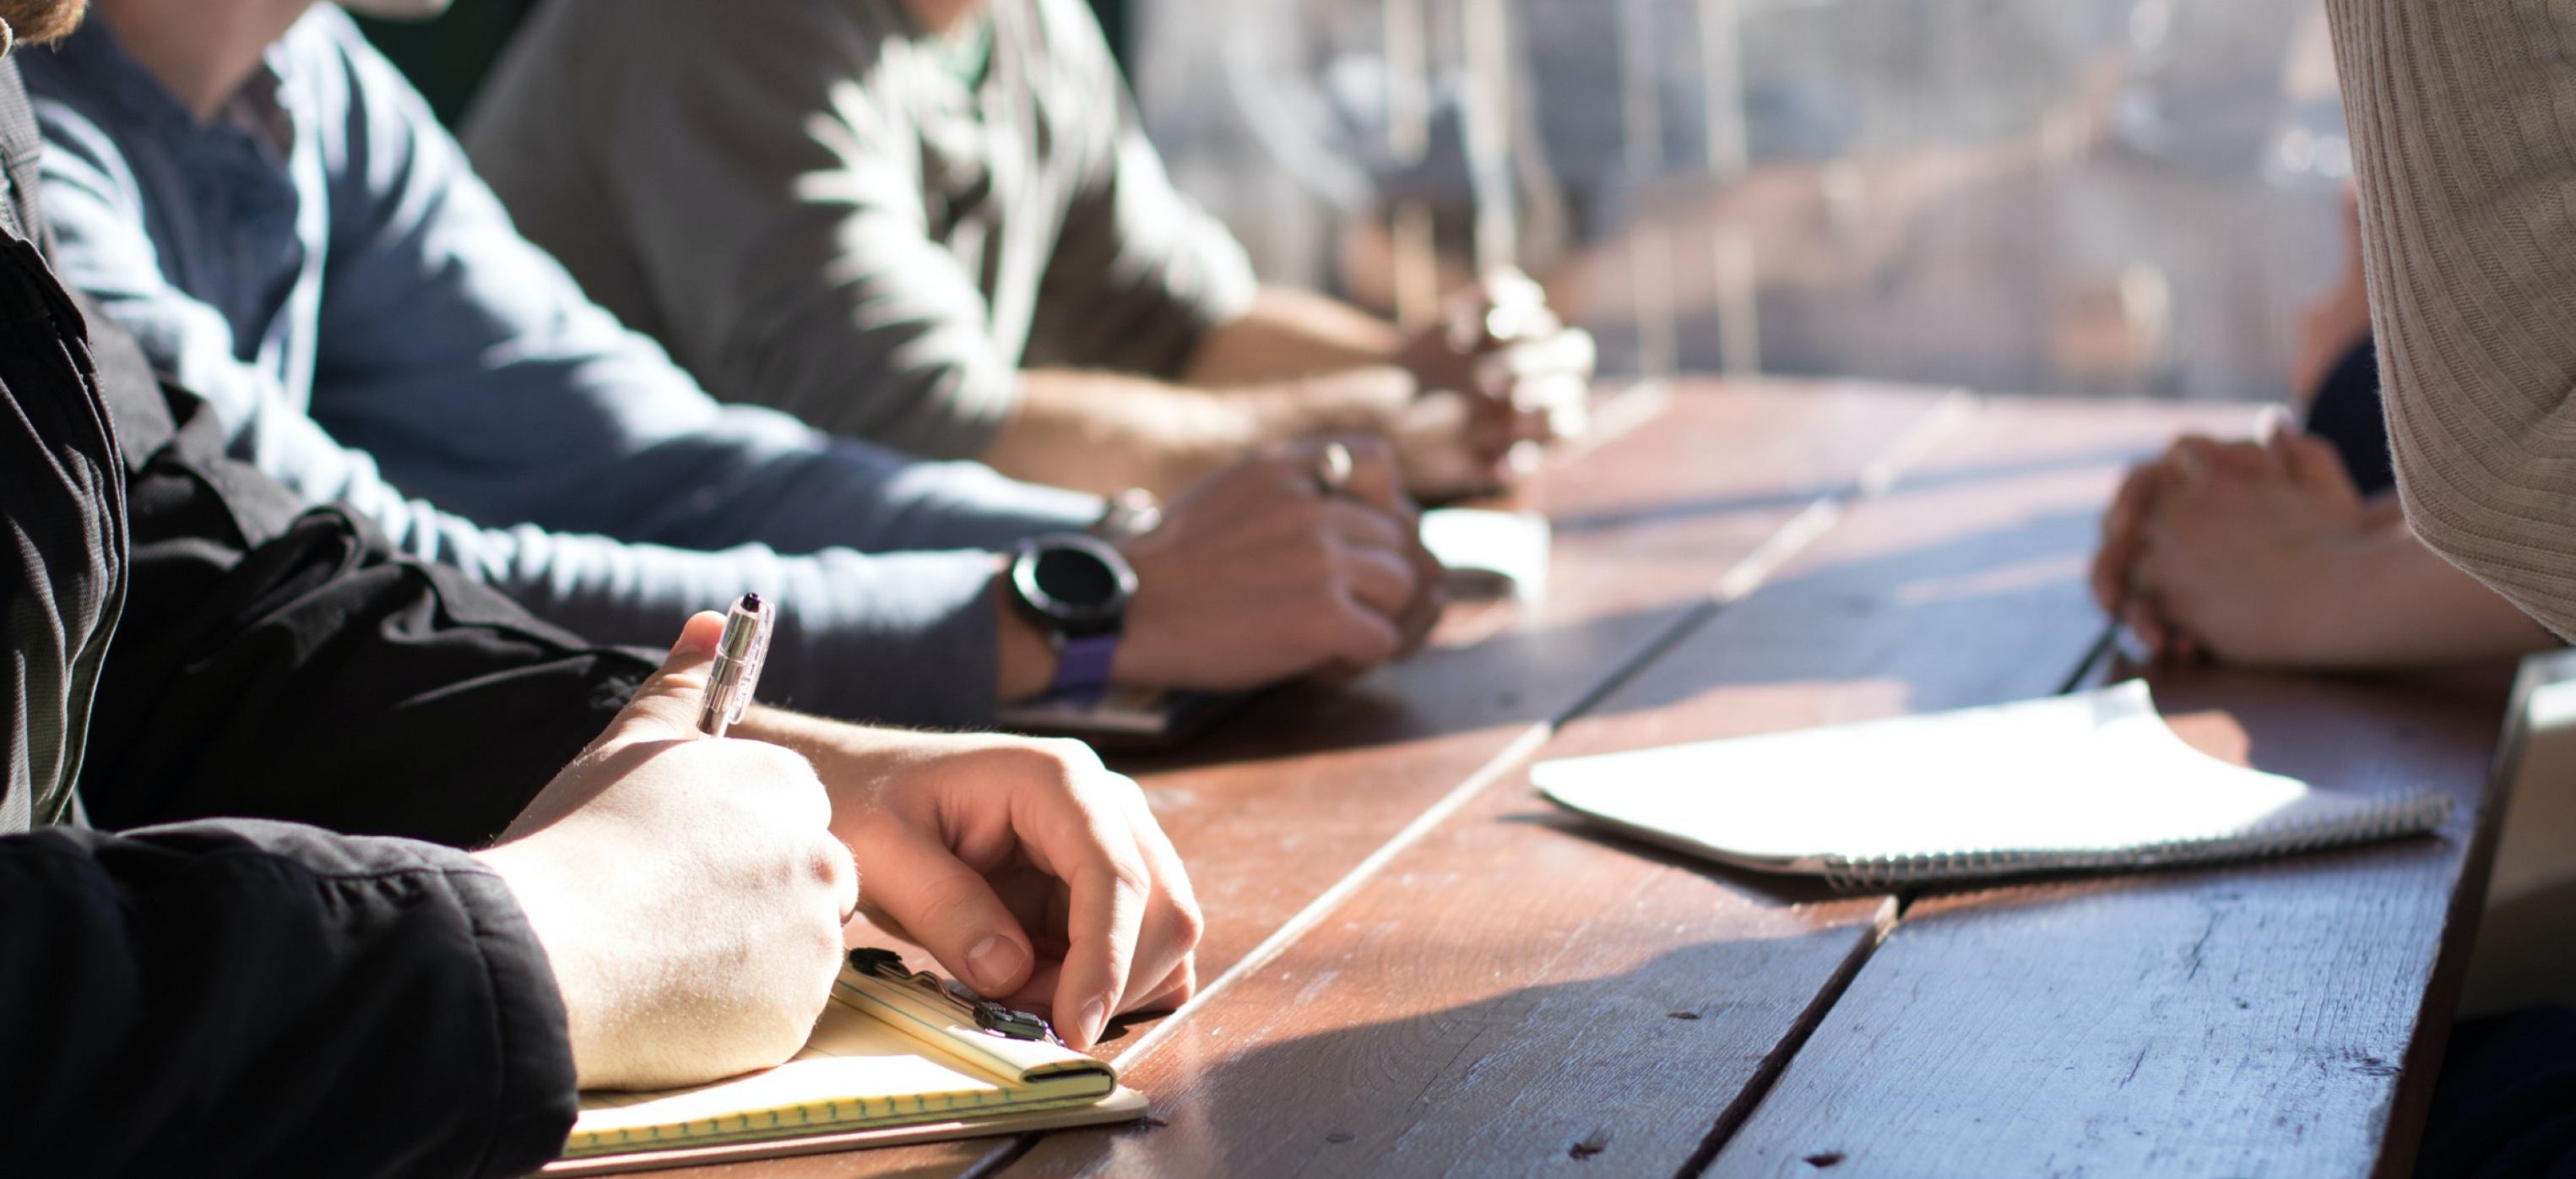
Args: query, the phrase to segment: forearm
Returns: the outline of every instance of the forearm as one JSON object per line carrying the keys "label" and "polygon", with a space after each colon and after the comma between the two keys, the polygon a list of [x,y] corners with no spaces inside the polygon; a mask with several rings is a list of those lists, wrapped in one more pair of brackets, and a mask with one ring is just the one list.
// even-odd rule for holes
{"label": "forearm", "polygon": [[1040,371],[1024,375],[1019,403],[984,456],[988,464],[1013,478],[1107,494],[1141,486],[1169,498],[1265,443],[1329,433],[1384,433],[1414,393],[1410,380],[1393,369],[1370,369],[1301,378],[1281,378],[1219,392],[1124,375],[1084,372]]}
{"label": "forearm", "polygon": [[2551,634],[2508,600],[2442,558],[2402,523],[2373,531],[2342,554],[2341,571],[2310,617],[2318,632],[2313,667],[2359,669],[2422,666],[2511,658],[2556,646]]}
{"label": "forearm", "polygon": [[2392,0],[2332,0],[2330,7],[2355,151],[2374,330],[2380,347],[2392,443],[2409,518],[2424,541],[2562,635],[2576,629],[2576,433],[2567,428],[2576,386],[2576,270],[2559,261],[2557,244],[2576,239],[2576,209],[2562,195],[2576,178],[2576,141],[2566,136],[2563,112],[2576,102],[2576,75],[2565,68],[2563,48],[2576,32],[2576,17],[2563,5]]}
{"label": "forearm", "polygon": [[1243,385],[1394,363],[1406,340],[1398,327],[1326,296],[1284,288],[1263,287],[1245,315],[1208,332],[1195,350],[1183,379],[1188,384],[1204,388]]}
{"label": "forearm", "polygon": [[28,1174],[330,1174],[500,1176],[526,1174],[557,1154],[575,1113],[574,1070],[562,1007],[544,954],[502,882],[459,853],[401,841],[352,839],[274,823],[210,823],[126,833],[51,831],[0,840],[0,960],[13,964],[0,981],[0,1090],[13,1095],[10,1116],[0,1119],[0,1155]]}

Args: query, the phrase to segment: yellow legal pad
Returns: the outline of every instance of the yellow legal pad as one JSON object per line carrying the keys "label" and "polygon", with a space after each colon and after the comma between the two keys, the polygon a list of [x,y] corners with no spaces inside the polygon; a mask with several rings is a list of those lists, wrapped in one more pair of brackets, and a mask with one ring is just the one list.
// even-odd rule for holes
{"label": "yellow legal pad", "polygon": [[546,1168],[550,1175],[590,1174],[1129,1120],[1144,1113],[1144,1098],[1119,1086],[1113,1065],[1053,1043],[1004,1038],[976,1027],[971,1013],[924,990],[845,968],[807,1046],[788,1062],[767,1071],[682,1090],[586,1093],[562,1160]]}

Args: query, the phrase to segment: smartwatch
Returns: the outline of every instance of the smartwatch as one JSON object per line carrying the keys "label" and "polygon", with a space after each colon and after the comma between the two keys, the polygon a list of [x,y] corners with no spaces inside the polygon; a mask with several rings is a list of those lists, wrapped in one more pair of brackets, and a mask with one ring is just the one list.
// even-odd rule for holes
{"label": "smartwatch", "polygon": [[1010,571],[1010,582],[1019,606],[1046,631],[1058,654],[1058,667],[1050,696],[1096,695],[1108,686],[1127,606],[1137,589],[1137,575],[1121,554],[1107,542],[1085,534],[1061,534],[1024,542],[1018,549]]}

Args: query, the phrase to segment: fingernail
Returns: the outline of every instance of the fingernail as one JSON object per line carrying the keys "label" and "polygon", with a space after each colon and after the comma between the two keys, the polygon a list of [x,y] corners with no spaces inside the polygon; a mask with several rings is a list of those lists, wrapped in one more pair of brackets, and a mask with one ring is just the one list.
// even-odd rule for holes
{"label": "fingernail", "polygon": [[1095,998],[1082,1009],[1077,1023],[1086,1045],[1095,1045],[1099,1043],[1107,1022],[1106,1000]]}
{"label": "fingernail", "polygon": [[1013,982],[1023,961],[1023,955],[1017,943],[999,934],[987,937],[976,944],[967,954],[967,965],[977,989],[988,995],[1002,992]]}

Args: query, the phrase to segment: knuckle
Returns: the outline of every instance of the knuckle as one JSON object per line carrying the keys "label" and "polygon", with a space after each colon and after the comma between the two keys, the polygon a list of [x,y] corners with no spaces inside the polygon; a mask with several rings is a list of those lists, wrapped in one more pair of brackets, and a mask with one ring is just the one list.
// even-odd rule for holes
{"label": "knuckle", "polygon": [[1112,857],[1109,864],[1110,880],[1112,887],[1130,896],[1138,898],[1150,898],[1154,892],[1152,874],[1142,862],[1132,856],[1118,855]]}
{"label": "knuckle", "polygon": [[1167,908],[1164,922],[1165,932],[1171,943],[1185,951],[1198,946],[1206,931],[1206,917],[1194,898],[1184,891],[1175,897]]}
{"label": "knuckle", "polygon": [[1331,649],[1340,646],[1346,623],[1338,611],[1310,610],[1301,612],[1281,628],[1293,646],[1308,649]]}
{"label": "knuckle", "polygon": [[1286,500],[1282,506],[1283,516],[1299,534],[1313,533],[1325,527],[1334,509],[1333,501],[1320,497],[1308,495]]}
{"label": "knuckle", "polygon": [[1299,583],[1307,588],[1311,594],[1334,594],[1342,588],[1341,563],[1330,546],[1320,543],[1303,546],[1299,551],[1295,571]]}
{"label": "knuckle", "polygon": [[1126,774],[1108,771],[1104,768],[1095,778],[1102,790],[1151,811],[1148,797],[1140,783]]}
{"label": "knuckle", "polygon": [[1041,739],[1040,745],[1055,762],[1075,776],[1097,773],[1104,768],[1096,749],[1080,739],[1059,737]]}
{"label": "knuckle", "polygon": [[1016,740],[1001,750],[1001,760],[1015,784],[1061,791],[1099,765],[1097,755],[1081,741],[1067,738],[1025,738]]}
{"label": "knuckle", "polygon": [[809,880],[824,891],[835,904],[853,888],[858,875],[854,860],[847,847],[828,835],[820,835],[809,842],[804,869]]}
{"label": "knuckle", "polygon": [[799,753],[780,745],[745,740],[728,743],[734,747],[729,751],[739,761],[741,773],[777,788],[798,789],[819,784],[819,779],[810,761]]}

